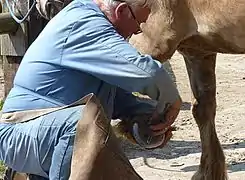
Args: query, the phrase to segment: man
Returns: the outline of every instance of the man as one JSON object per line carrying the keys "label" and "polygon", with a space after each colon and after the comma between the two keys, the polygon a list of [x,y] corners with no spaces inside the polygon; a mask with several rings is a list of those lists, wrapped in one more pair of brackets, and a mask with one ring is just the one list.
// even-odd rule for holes
{"label": "man", "polygon": [[[27,114],[32,111],[65,106],[73,103],[90,93],[94,93],[102,105],[108,118],[120,118],[125,119],[150,112],[154,118],[158,117],[167,103],[170,105],[165,116],[166,122],[152,125],[151,130],[157,135],[165,133],[167,128],[173,123],[179,112],[181,102],[176,88],[162,65],[147,55],[140,55],[125,39],[129,37],[134,33],[140,33],[140,23],[145,22],[150,12],[148,0],[127,0],[123,1],[109,0],[74,0],[55,16],[47,25],[27,51],[17,71],[13,86],[3,106],[3,116],[25,111]],[[83,106],[78,105],[28,119],[18,119],[14,121],[2,120],[0,124],[0,158],[10,167],[20,172],[25,172],[51,179],[69,179],[72,152],[77,123],[81,118]],[[159,93],[159,102],[157,107],[139,101],[131,93],[155,85],[157,86]]]}

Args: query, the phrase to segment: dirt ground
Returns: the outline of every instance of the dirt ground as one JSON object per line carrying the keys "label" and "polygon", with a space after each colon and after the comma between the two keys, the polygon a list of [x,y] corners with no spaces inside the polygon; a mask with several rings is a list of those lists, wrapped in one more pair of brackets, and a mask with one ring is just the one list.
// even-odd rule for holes
{"label": "dirt ground", "polygon": [[[145,150],[137,146],[132,145],[127,142],[123,143],[123,147],[132,164],[138,173],[146,180],[189,180],[198,168],[201,153],[200,144],[199,132],[191,113],[190,105],[192,100],[192,96],[186,70],[182,56],[177,53],[172,58],[170,62],[175,75],[178,87],[185,105],[178,118],[175,124],[177,128],[172,139],[165,148],[153,150]],[[218,136],[222,144],[226,157],[229,180],[245,180],[245,119],[245,63],[245,55],[225,55],[219,54],[218,56],[216,72],[217,80],[217,106],[216,125]]]}

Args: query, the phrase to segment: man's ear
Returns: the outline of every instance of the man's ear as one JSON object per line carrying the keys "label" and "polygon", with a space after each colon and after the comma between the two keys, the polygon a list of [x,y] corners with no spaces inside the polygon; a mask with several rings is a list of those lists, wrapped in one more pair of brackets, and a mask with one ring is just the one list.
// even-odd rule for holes
{"label": "man's ear", "polygon": [[128,5],[127,4],[123,2],[124,3],[120,3],[115,9],[115,15],[117,19],[121,19],[126,16],[127,16],[128,12],[129,12],[128,7]]}

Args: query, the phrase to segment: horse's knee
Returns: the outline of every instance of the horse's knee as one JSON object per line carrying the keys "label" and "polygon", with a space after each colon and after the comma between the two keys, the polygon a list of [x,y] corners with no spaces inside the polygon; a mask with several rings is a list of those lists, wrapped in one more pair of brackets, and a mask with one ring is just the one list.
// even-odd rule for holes
{"label": "horse's knee", "polygon": [[214,120],[215,116],[216,108],[216,103],[215,99],[211,100],[208,101],[207,98],[205,99],[196,100],[193,105],[192,109],[192,113],[196,121],[199,126]]}

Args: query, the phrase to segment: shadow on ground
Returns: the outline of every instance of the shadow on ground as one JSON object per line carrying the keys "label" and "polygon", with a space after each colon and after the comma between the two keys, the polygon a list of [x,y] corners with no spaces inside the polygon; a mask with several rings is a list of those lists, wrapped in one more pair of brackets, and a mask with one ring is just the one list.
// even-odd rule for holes
{"label": "shadow on ground", "polygon": [[[122,146],[128,158],[131,159],[139,158],[139,157],[144,159],[144,163],[149,167],[156,169],[159,169],[155,167],[153,167],[147,163],[147,159],[150,158],[168,160],[190,155],[192,154],[201,153],[201,145],[199,141],[185,141],[171,140],[165,148],[161,149],[150,150],[146,150],[136,145],[132,144],[126,140],[122,140]],[[244,171],[245,171],[245,161],[243,158],[242,162],[232,162],[228,165],[227,170],[231,172]],[[243,142],[237,143],[223,144],[222,146],[224,150],[245,148],[245,141],[241,141]],[[196,166],[186,166],[179,170],[186,172],[199,170],[198,169],[198,165],[194,165]]]}
{"label": "shadow on ground", "polygon": [[[228,173],[230,172],[234,172],[245,171],[245,161],[241,161],[243,162],[236,162],[228,163],[227,165],[227,169]],[[187,172],[191,172],[199,170],[198,169],[198,165],[195,165],[191,166],[187,166],[183,168],[181,168],[181,171]]]}

